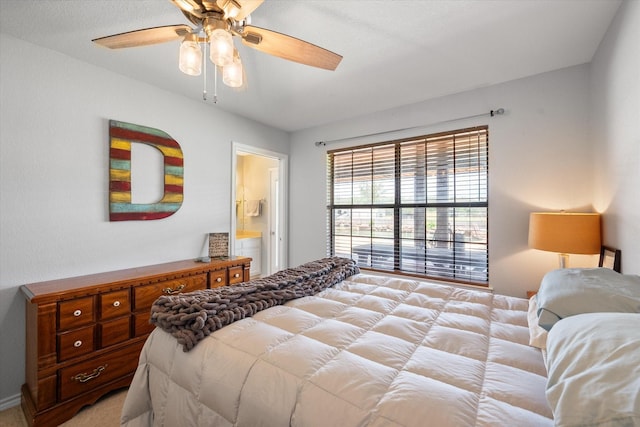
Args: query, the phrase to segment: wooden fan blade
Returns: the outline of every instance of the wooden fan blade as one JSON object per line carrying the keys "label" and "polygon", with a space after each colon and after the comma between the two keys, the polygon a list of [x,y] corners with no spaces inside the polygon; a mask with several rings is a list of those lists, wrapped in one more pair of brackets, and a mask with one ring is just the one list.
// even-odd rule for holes
{"label": "wooden fan blade", "polygon": [[143,29],[98,38],[91,40],[97,44],[112,49],[128,48],[133,47],[150,45],[162,43],[182,38],[192,30],[188,25],[170,25],[168,26],[162,26]]}
{"label": "wooden fan blade", "polygon": [[241,21],[244,19],[254,11],[262,4],[264,0],[216,0],[217,6],[225,12],[225,18],[232,18],[237,21]]}
{"label": "wooden fan blade", "polygon": [[242,36],[243,44],[271,55],[303,64],[333,71],[340,63],[342,56],[308,42],[277,32],[253,26],[245,26]]}

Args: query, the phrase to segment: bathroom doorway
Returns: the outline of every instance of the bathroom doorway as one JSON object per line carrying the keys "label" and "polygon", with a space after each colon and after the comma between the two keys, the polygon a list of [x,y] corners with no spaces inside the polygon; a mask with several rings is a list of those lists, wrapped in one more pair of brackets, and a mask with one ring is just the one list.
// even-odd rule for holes
{"label": "bathroom doorway", "polygon": [[268,275],[287,267],[287,243],[286,228],[288,159],[287,155],[233,142],[232,147],[231,220],[230,249],[232,254],[240,256],[250,256],[253,260],[251,266],[251,277],[255,278]]}

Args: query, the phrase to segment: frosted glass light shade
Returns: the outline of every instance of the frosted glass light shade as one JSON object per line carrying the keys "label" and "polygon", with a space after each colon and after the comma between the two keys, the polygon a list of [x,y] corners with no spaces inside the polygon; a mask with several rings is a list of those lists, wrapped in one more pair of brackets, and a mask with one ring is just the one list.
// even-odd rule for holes
{"label": "frosted glass light shade", "polygon": [[232,35],[224,29],[215,29],[209,34],[210,44],[210,59],[215,65],[223,67],[232,62],[234,49]]}
{"label": "frosted glass light shade", "polygon": [[601,244],[600,215],[596,213],[569,213],[565,212],[555,213],[546,212],[542,213],[531,213],[530,215],[528,243],[531,248],[565,254],[596,254],[600,252]]}
{"label": "frosted glass light shade", "polygon": [[202,51],[195,35],[191,34],[191,35],[186,36],[180,47],[179,62],[179,69],[185,74],[193,76],[197,76],[201,74],[202,62]]}
{"label": "frosted glass light shade", "polygon": [[223,80],[224,84],[230,87],[237,88],[242,86],[243,82],[243,69],[241,61],[238,55],[235,53],[233,61],[229,64],[223,67]]}

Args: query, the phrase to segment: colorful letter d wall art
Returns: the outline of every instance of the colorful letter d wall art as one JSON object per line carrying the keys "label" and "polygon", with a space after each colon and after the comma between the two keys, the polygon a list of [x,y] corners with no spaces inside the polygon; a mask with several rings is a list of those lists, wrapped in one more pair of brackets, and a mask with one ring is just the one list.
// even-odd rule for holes
{"label": "colorful letter d wall art", "polygon": [[[183,201],[184,169],[183,153],[179,144],[166,133],[157,129],[117,121],[109,120],[110,150],[110,212],[109,217],[110,221],[147,220],[161,219],[172,215],[179,210]],[[142,143],[158,149],[164,155],[164,193],[162,199],[155,203],[145,204],[137,204],[131,203],[131,147],[132,143]]]}

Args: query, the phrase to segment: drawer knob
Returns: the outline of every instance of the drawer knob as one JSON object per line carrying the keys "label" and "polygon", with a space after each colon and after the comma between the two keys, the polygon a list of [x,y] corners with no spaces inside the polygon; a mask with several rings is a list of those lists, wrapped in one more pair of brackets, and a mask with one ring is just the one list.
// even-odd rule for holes
{"label": "drawer knob", "polygon": [[120,301],[114,301],[113,304],[114,307],[119,307],[121,305]]}
{"label": "drawer knob", "polygon": [[78,317],[82,314],[82,311],[78,309],[73,312],[73,316]]}
{"label": "drawer knob", "polygon": [[240,274],[239,273],[235,273],[234,276],[234,278],[239,278],[240,276]]}
{"label": "drawer knob", "polygon": [[163,289],[163,293],[169,295],[178,293],[183,290],[186,286],[185,284],[181,284],[175,288],[172,288],[168,287]]}
{"label": "drawer knob", "polygon": [[216,280],[216,282],[220,283],[221,281],[222,283],[222,278],[220,277],[219,276]]}
{"label": "drawer knob", "polygon": [[76,340],[78,341],[75,341],[73,345],[75,345],[73,346],[77,348],[81,347],[82,343],[82,341],[80,340]]}
{"label": "drawer knob", "polygon": [[85,373],[78,374],[72,377],[72,379],[81,383],[84,383],[92,379],[96,378],[105,370],[108,365],[107,364],[99,366],[90,373],[89,374]]}

